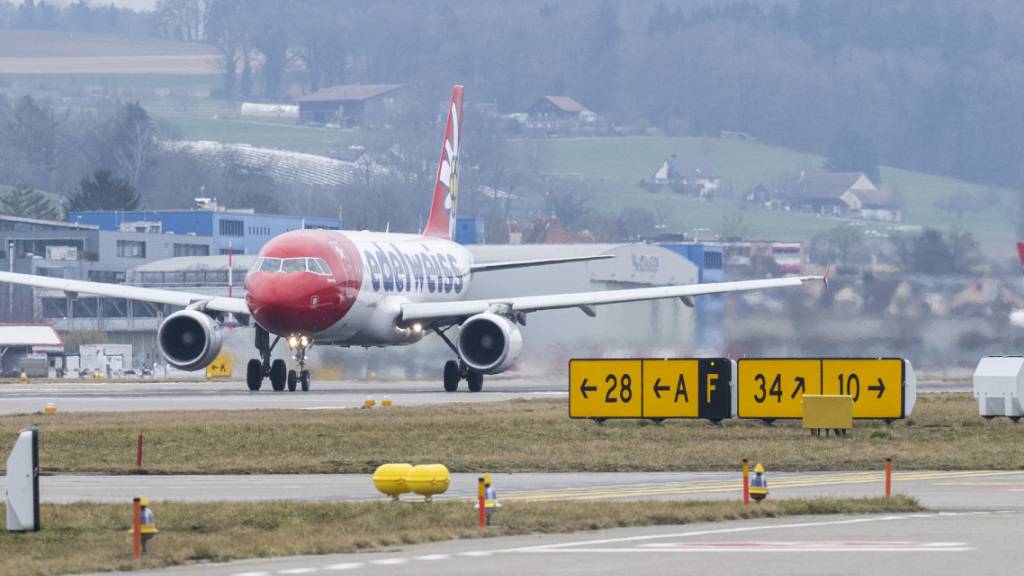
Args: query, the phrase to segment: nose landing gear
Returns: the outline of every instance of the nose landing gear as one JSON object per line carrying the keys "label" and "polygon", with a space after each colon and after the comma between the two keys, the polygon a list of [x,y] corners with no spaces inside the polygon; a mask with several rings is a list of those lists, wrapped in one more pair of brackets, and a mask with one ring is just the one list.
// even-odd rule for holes
{"label": "nose landing gear", "polygon": [[299,371],[289,370],[287,378],[287,383],[289,391],[295,391],[297,387],[301,387],[302,391],[309,391],[310,387],[311,379],[309,370],[305,369],[306,354],[312,343],[306,336],[293,336],[289,337],[288,342],[289,346],[294,352],[293,358],[298,362]]}

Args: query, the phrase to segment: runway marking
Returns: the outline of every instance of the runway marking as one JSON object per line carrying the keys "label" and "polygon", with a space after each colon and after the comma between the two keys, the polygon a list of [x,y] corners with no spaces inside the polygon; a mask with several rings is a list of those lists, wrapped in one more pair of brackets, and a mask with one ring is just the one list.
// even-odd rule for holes
{"label": "runway marking", "polygon": [[236,573],[231,576],[270,576],[270,572],[245,572],[241,573]]}
{"label": "runway marking", "polygon": [[941,552],[974,550],[963,542],[924,542],[902,541],[741,541],[727,542],[671,543],[640,544],[635,550],[653,549],[664,552],[698,552],[705,553],[728,552],[900,552]]}
{"label": "runway marking", "polygon": [[[974,551],[974,547],[942,548],[930,548],[926,546],[897,548],[887,547],[865,547],[861,548],[825,547],[809,549],[777,548],[750,549],[742,548],[729,549],[723,548],[698,548],[658,549],[653,551],[660,552],[683,553],[781,553],[790,553],[811,552],[815,553],[828,552],[834,553],[839,552],[955,552]],[[631,553],[652,553],[651,549],[635,548],[576,548],[572,549],[545,550],[540,552],[551,553],[612,553],[616,554]]]}
{"label": "runway marking", "polygon": [[418,560],[431,561],[445,560],[451,558],[451,556],[447,554],[430,554],[428,555],[418,556],[414,558]]}
{"label": "runway marking", "polygon": [[[583,500],[612,499],[645,496],[718,493],[742,490],[740,481],[731,479],[722,481],[699,481],[687,483],[660,483],[609,485],[549,490],[510,492],[502,496],[502,500],[515,501]],[[815,473],[809,476],[798,476],[772,480],[769,488],[776,489],[876,483],[884,482],[884,474],[880,472],[852,472],[836,474]],[[1000,476],[1020,473],[1008,471],[925,471],[898,473],[893,478],[894,483],[945,478],[966,478]]]}
{"label": "runway marking", "polygon": [[359,568],[365,565],[361,562],[350,562],[348,563],[340,563],[326,566],[322,569],[330,571],[345,571]]}
{"label": "runway marking", "polygon": [[317,568],[293,568],[291,569],[284,569],[277,572],[279,574],[286,575],[312,574],[320,570]]}
{"label": "runway marking", "polygon": [[403,558],[389,558],[385,559],[372,560],[368,563],[376,565],[399,565],[407,563],[409,559]]}
{"label": "runway marking", "polygon": [[462,552],[458,554],[458,556],[471,557],[484,557],[492,555],[497,551],[491,550],[479,550],[477,551],[472,551]]}
{"label": "runway marking", "polygon": [[[689,538],[699,536],[744,533],[763,531],[774,531],[786,529],[813,528],[828,526],[837,526],[872,523],[890,520],[897,517],[873,517],[836,520],[779,524],[763,524],[755,526],[749,526],[691,531],[666,534],[656,534],[573,542],[523,547],[497,551],[505,553],[520,553],[573,552],[584,547],[589,547],[607,544],[619,544],[678,538]],[[909,516],[905,519],[937,518],[941,516],[958,516],[991,514],[987,511],[953,512]],[[638,546],[633,548],[586,548],[586,551],[645,551],[643,547]],[[948,548],[935,548],[942,551]]]}

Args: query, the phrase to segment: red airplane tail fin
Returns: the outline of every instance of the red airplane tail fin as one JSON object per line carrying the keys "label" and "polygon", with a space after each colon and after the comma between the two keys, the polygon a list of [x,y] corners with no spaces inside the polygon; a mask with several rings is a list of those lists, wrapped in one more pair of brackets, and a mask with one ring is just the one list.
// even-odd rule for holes
{"label": "red airplane tail fin", "polygon": [[433,198],[429,215],[423,234],[427,236],[449,239],[454,239],[458,190],[459,151],[461,136],[463,85],[454,85],[448,114]]}

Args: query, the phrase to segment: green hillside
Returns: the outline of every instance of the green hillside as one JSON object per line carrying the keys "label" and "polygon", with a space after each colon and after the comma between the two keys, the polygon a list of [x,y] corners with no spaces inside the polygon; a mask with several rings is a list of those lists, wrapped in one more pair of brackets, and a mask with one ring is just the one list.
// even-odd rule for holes
{"label": "green hillside", "polygon": [[[650,178],[662,160],[672,154],[709,160],[722,175],[724,194],[731,190],[737,195],[760,183],[768,184],[787,175],[821,169],[823,157],[759,143],[711,138],[672,137],[622,137],[618,138],[583,138],[516,141],[518,148],[541,146],[541,156],[548,158],[548,172],[603,181],[608,210],[625,205],[643,206],[653,209],[669,222],[676,221],[683,231],[698,227],[716,227],[724,215],[740,209],[744,219],[753,224],[759,235],[782,239],[799,239],[815,232],[833,227],[842,221],[805,214],[743,208],[734,202],[703,202],[668,193],[650,194],[637,186],[642,178]],[[882,167],[882,186],[894,191],[902,202],[905,224],[946,228],[959,225],[975,233],[987,248],[1014,241],[1019,192],[889,167]],[[972,198],[973,208],[960,220],[935,205],[952,194],[962,194]]]}
{"label": "green hillside", "polygon": [[[668,192],[650,193],[637,186],[642,178],[650,178],[662,160],[672,154],[709,160],[723,176],[723,197],[738,197],[759,183],[768,183],[806,171],[821,170],[823,157],[761,143],[712,138],[648,136],[513,140],[513,151],[522,154],[537,152],[544,161],[542,169],[553,174],[578,177],[593,183],[593,210],[615,212],[628,205],[652,210],[669,229],[703,236],[719,231],[724,216],[740,214],[758,237],[798,241],[848,221],[800,213],[759,210],[725,198],[708,203]],[[889,167],[882,167],[882,185],[896,194],[903,206],[904,226],[962,227],[975,233],[987,253],[1002,254],[1014,242],[1019,201],[1017,191]],[[179,129],[185,139],[242,143],[319,154],[361,141],[360,131],[343,131],[278,123],[166,114],[162,118]],[[968,196],[973,207],[959,219],[936,205],[954,194]],[[894,229],[893,225],[865,223],[866,227],[885,233]]]}

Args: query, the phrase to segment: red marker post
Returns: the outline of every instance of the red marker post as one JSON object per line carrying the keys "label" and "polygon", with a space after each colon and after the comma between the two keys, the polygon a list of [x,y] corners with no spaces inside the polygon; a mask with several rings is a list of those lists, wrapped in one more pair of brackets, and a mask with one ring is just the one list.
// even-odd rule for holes
{"label": "red marker post", "polygon": [[485,479],[482,477],[478,477],[478,515],[479,527],[482,529],[486,528],[485,492]]}
{"label": "red marker post", "polygon": [[885,497],[891,497],[892,473],[892,458],[886,458],[885,465]]}
{"label": "red marker post", "polygon": [[142,549],[141,507],[141,503],[140,498],[136,497],[133,501],[133,554],[135,559],[137,560],[141,559]]}
{"label": "red marker post", "polygon": [[143,441],[143,437],[142,433],[139,433],[137,439],[137,468],[142,468],[142,455]]}
{"label": "red marker post", "polygon": [[742,459],[742,474],[743,488],[742,486],[743,502],[744,505],[749,505],[750,501],[749,469],[749,463],[747,459]]}

